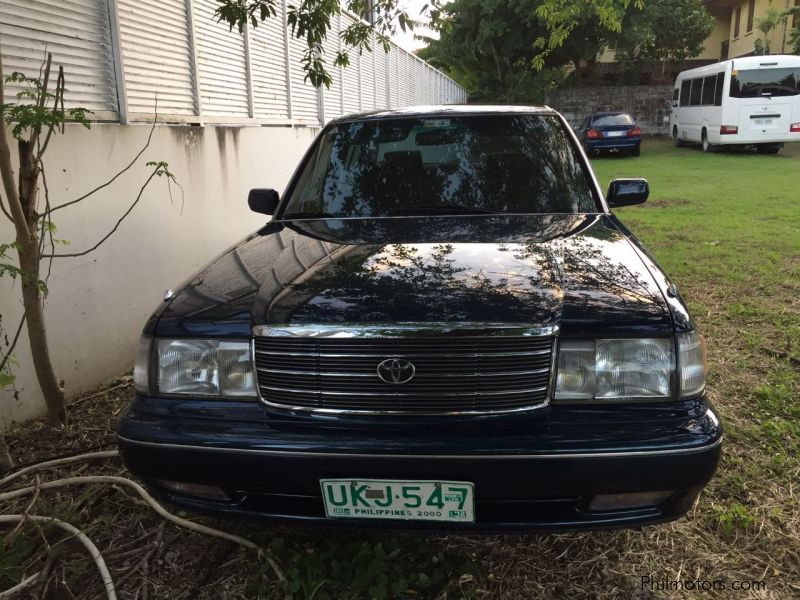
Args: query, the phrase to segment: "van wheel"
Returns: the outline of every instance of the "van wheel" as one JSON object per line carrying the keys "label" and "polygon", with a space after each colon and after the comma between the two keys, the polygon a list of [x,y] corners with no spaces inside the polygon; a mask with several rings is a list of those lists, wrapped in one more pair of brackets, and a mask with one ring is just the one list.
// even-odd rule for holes
{"label": "van wheel", "polygon": [[683,140],[679,138],[677,126],[676,128],[673,128],[673,143],[675,147],[679,148],[684,147],[685,144]]}
{"label": "van wheel", "polygon": [[702,133],[702,148],[703,152],[715,152],[715,147],[708,140],[705,128]]}
{"label": "van wheel", "polygon": [[780,146],[776,145],[757,145],[757,152],[760,154],[766,154],[773,155],[777,154],[780,150]]}

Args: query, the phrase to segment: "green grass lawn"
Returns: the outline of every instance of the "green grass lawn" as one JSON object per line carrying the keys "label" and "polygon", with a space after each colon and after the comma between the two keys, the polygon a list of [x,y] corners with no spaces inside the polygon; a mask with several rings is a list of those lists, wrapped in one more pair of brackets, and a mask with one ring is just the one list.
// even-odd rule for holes
{"label": "green grass lawn", "polygon": [[[800,145],[773,156],[737,153],[704,154],[696,148],[675,149],[665,141],[645,140],[640,158],[600,158],[592,161],[603,187],[614,177],[644,176],[651,184],[651,199],[644,205],[618,210],[619,217],[641,238],[680,289],[706,337],[709,349],[708,391],[724,420],[726,436],[721,470],[688,515],[677,522],[636,531],[561,534],[545,536],[441,536],[363,532],[340,533],[211,522],[271,548],[287,573],[292,598],[536,598],[559,599],[763,598],[778,599],[800,598],[800,197]],[[143,597],[144,573],[151,598],[284,598],[267,566],[237,546],[168,526],[159,534],[162,520],[127,494],[105,487],[41,499],[35,508],[80,526],[97,543],[121,585],[121,598]],[[87,437],[113,440],[109,427],[132,393],[127,389],[76,403],[66,432],[47,433],[37,424],[8,438],[20,462],[49,454],[53,445],[85,447]],[[30,526],[0,549],[0,591],[33,569],[41,551],[40,532]],[[67,568],[59,572],[61,594],[46,597],[97,597],[101,590],[99,578],[79,545],[60,545]],[[642,584],[643,576],[655,581],[683,580],[717,582],[715,591],[661,591]],[[759,592],[731,590],[734,582],[764,582]],[[118,462],[93,467],[93,472],[124,473]],[[148,556],[143,551],[155,543],[157,549]]]}

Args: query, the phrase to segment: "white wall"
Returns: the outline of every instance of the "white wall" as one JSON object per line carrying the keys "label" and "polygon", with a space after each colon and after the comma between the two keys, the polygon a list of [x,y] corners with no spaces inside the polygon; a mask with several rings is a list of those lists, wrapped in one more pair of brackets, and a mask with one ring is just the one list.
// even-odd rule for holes
{"label": "white wall", "polygon": [[[57,374],[65,381],[68,397],[73,397],[131,368],[135,345],[144,322],[162,298],[164,289],[176,286],[214,256],[260,226],[266,218],[249,212],[246,200],[250,187],[272,187],[282,191],[298,162],[318,130],[314,128],[268,127],[194,127],[157,125],[151,145],[136,165],[109,187],[84,202],[53,214],[58,239],[69,240],[69,246],[57,248],[56,252],[76,252],[91,246],[110,230],[135,197],[151,168],[144,165],[148,160],[165,160],[183,188],[184,196],[174,187],[171,200],[164,179],[154,179],[137,207],[108,241],[86,257],[54,260],[46,311],[49,340]],[[98,185],[130,161],[147,140],[149,125],[94,124],[90,131],[74,125],[52,141],[45,160],[51,202],[54,206],[79,196]],[[9,391],[0,391],[0,428],[44,414],[44,404],[33,372],[27,337],[23,334],[16,349],[18,399]],[[19,287],[6,277],[0,279],[0,309],[6,329],[14,329],[21,315]],[[13,228],[0,214],[0,242],[13,241]]]}

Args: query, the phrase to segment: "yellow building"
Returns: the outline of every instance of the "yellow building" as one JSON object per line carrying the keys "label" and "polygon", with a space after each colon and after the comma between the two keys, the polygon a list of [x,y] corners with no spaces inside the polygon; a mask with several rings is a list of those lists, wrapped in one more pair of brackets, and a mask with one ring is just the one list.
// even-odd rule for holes
{"label": "yellow building", "polygon": [[[794,6],[800,6],[800,0],[707,0],[705,3],[710,13],[717,19],[718,23],[727,25],[728,33],[727,39],[720,43],[719,59],[732,58],[754,54],[755,40],[764,37],[757,27],[759,20],[765,16],[770,9],[780,12]],[[800,24],[800,15],[789,16],[785,24],[780,24],[767,36],[771,53],[776,54],[788,52],[788,40],[791,29]],[[705,46],[711,48],[713,32]]]}
{"label": "yellow building", "polygon": [[[765,16],[770,8],[780,12],[792,6],[800,6],[800,0],[705,0],[706,9],[715,18],[715,25],[711,33],[704,43],[704,51],[690,59],[709,62],[750,55],[755,52],[755,40],[764,36],[757,28],[758,20]],[[789,16],[786,25],[780,24],[767,37],[770,43],[770,50],[772,54],[783,53],[789,51],[788,40],[792,27],[800,25],[800,15]],[[608,50],[599,57],[598,62],[605,63],[615,62],[614,50]]]}

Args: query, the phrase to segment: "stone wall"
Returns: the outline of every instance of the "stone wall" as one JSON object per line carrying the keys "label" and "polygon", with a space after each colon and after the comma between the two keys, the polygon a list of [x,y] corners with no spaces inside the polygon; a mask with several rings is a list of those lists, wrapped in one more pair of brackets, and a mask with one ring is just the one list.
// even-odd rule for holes
{"label": "stone wall", "polygon": [[562,88],[551,91],[547,98],[547,104],[562,113],[572,126],[576,126],[593,111],[623,111],[632,114],[638,121],[643,133],[647,135],[667,135],[669,127],[662,120],[669,115],[669,106],[673,89],[671,85],[661,86],[624,86],[606,87],[600,86],[581,88]]}

